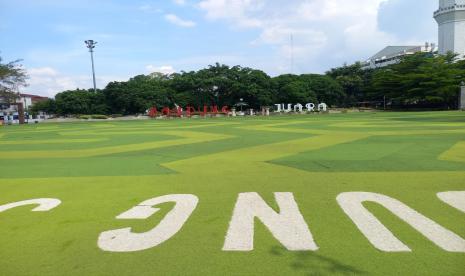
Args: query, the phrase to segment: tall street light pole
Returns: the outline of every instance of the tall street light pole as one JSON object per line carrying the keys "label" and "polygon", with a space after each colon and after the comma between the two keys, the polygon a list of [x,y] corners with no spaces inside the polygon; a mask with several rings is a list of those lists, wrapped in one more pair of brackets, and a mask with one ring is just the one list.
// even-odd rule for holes
{"label": "tall street light pole", "polygon": [[94,66],[93,49],[94,49],[97,42],[92,40],[86,40],[85,42],[89,51],[91,55],[92,68],[93,78],[93,82],[94,92],[96,92],[96,85],[95,70]]}
{"label": "tall street light pole", "polygon": [[465,81],[462,81],[461,84],[461,89],[459,99],[459,110],[461,110],[465,111]]}

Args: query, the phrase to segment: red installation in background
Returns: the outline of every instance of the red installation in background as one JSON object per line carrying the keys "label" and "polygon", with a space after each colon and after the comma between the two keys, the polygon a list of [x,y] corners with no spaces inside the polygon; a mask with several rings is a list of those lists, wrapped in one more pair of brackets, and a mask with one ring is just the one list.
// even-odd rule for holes
{"label": "red installation in background", "polygon": [[[171,109],[169,107],[165,107],[161,110],[160,114],[163,116],[174,117],[181,117],[183,116],[190,117],[194,115],[198,115],[202,116],[211,115],[222,114],[227,115],[229,112],[229,106],[223,106],[220,112],[217,105],[209,107],[205,105],[203,109],[199,107],[197,111],[193,106],[187,106],[185,110],[178,106],[178,107]],[[156,107],[149,108],[148,116],[153,118],[157,117],[159,112]]]}

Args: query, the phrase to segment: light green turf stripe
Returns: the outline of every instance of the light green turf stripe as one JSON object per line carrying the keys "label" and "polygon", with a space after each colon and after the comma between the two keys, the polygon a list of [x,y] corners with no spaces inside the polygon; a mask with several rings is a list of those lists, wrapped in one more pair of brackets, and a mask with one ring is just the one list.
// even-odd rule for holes
{"label": "light green turf stripe", "polygon": [[[433,179],[439,184],[444,177],[453,182],[462,183],[464,178],[463,172],[459,171],[428,171],[388,172],[310,172],[302,170],[298,170],[293,168],[280,166],[279,172],[277,172],[273,164],[270,164],[270,169],[275,169],[273,175],[277,174],[281,177],[292,179],[292,177],[301,176],[306,176],[318,179],[324,179],[333,178],[342,181],[356,182],[365,181],[370,178],[375,179],[392,179],[393,183],[401,179],[416,179],[414,180],[424,179],[429,181]],[[110,183],[121,182],[128,182],[132,181],[136,178],[141,181],[153,183],[153,180],[164,181],[186,180],[186,183],[190,183],[196,177],[189,174],[172,174],[168,175],[165,174],[161,175],[113,176],[84,176],[50,177],[24,178],[1,178],[0,185],[22,185],[35,184],[46,185],[51,183],[62,184],[62,182],[80,184],[84,181],[93,183],[104,182]],[[241,173],[234,170],[234,173],[238,174]]]}
{"label": "light green turf stripe", "polygon": [[300,153],[315,150],[340,144],[347,143],[369,137],[369,135],[356,133],[342,135],[324,135],[302,139],[264,145],[257,146],[196,157],[188,159],[171,162],[163,165],[169,168],[180,172],[191,173],[199,173],[202,168],[209,167],[209,172],[228,171],[232,168],[236,171],[249,171],[250,169],[257,170],[260,162],[262,166],[271,166],[265,162]]}
{"label": "light green turf stripe", "polygon": [[164,131],[159,133],[161,134],[177,136],[182,138],[162,141],[149,142],[116,146],[96,148],[96,149],[69,150],[49,151],[14,151],[2,152],[0,155],[0,159],[23,159],[46,158],[74,158],[89,157],[120,153],[162,148],[172,146],[191,144],[232,138],[233,136],[217,134],[182,131]]}
{"label": "light green turf stripe", "polygon": [[[325,130],[319,129],[301,129],[289,128],[285,128],[273,127],[276,125],[263,125],[261,126],[248,126],[240,127],[238,128],[247,130],[264,131],[271,132],[292,133],[308,134],[317,135],[324,135],[333,133],[337,133],[334,131]],[[289,125],[287,124],[279,124],[280,126],[285,125]]]}
{"label": "light green turf stripe", "polygon": [[126,129],[121,129],[120,131],[116,131],[112,129],[98,131],[94,130],[74,131],[59,132],[59,135],[66,136],[71,136],[92,135],[96,136],[117,135],[123,135],[152,134],[156,135],[157,134],[161,134],[161,132],[167,130],[188,129],[195,129],[200,128],[221,126],[239,124],[237,123],[209,123],[211,124],[206,124],[187,126],[164,126],[142,127],[130,127]]}
{"label": "light green turf stripe", "polygon": [[329,125],[329,127],[353,128],[399,128],[422,127],[428,128],[429,127],[452,127],[465,128],[465,124],[461,123],[417,123],[415,124],[411,123],[401,122],[393,124],[389,124],[375,123],[367,121],[363,122],[359,121],[360,122],[341,122]]}
{"label": "light green turf stripe", "polygon": [[91,124],[88,126],[98,128],[104,127],[107,128],[112,128],[117,127],[117,125],[108,123],[104,123],[106,124]]}
{"label": "light green turf stripe", "polygon": [[452,146],[450,149],[444,152],[440,155],[438,159],[440,160],[449,161],[461,162],[465,162],[465,141],[461,141]]}
{"label": "light green turf stripe", "polygon": [[452,130],[439,130],[441,131],[435,130],[404,130],[406,131],[401,130],[383,131],[373,132],[369,132],[370,134],[380,136],[393,136],[414,135],[431,135],[452,134],[465,134],[465,129],[456,129]]}
{"label": "light green turf stripe", "polygon": [[[25,134],[44,133],[49,133],[53,132],[62,131],[63,128],[55,127],[48,127],[50,128],[41,127],[43,128],[27,129],[8,130],[8,133],[15,134]],[[76,132],[81,131],[97,131],[111,128],[112,127],[101,126],[97,127],[93,127],[89,130],[90,127],[74,127],[68,130],[71,131]]]}
{"label": "light green turf stripe", "polygon": [[9,132],[13,132],[15,133],[22,132],[41,131],[45,131],[56,130],[60,128],[57,126],[41,126],[33,125],[35,126],[30,126],[26,128],[12,128],[10,127],[6,128]]}
{"label": "light green turf stripe", "polygon": [[88,143],[99,142],[108,140],[108,138],[91,138],[89,139],[58,139],[38,140],[31,140],[11,141],[0,141],[0,145],[22,145],[41,144],[54,144],[75,143]]}
{"label": "light green turf stripe", "polygon": [[[263,125],[261,126],[251,126],[239,127],[243,129],[273,132],[294,133],[308,134],[321,135],[327,135],[331,134],[338,135],[344,135],[362,132],[358,130],[350,131],[336,131],[317,129],[307,129],[285,128],[273,127],[270,125]],[[403,130],[381,131],[364,131],[365,134],[372,136],[392,136],[415,135],[427,135],[450,134],[465,134],[465,128],[461,129],[443,130],[440,131],[436,130]]]}

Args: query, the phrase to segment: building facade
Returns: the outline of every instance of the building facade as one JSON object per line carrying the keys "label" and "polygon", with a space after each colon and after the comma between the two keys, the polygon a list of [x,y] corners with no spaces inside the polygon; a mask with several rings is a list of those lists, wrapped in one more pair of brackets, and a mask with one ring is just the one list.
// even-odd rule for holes
{"label": "building facade", "polygon": [[[36,95],[26,94],[18,94],[18,98],[15,101],[15,103],[22,103],[24,110],[25,119],[27,123],[32,122],[38,122],[46,119],[50,116],[42,113],[34,116],[29,113],[29,110],[35,103],[46,100],[49,98]],[[14,104],[8,104],[5,99],[0,98],[0,124],[15,124],[19,123],[19,117],[18,106]]]}
{"label": "building facade", "polygon": [[439,9],[434,12],[434,17],[439,26],[439,35],[438,39],[439,45],[439,54],[445,54],[448,52],[453,52],[459,54],[462,59],[465,55],[465,0],[439,0]]}
{"label": "building facade", "polygon": [[419,45],[415,46],[388,46],[364,62],[362,62],[363,69],[372,69],[385,67],[392,64],[399,62],[400,58],[420,52],[425,52],[425,53],[429,52],[434,53],[437,49],[435,44],[424,43],[426,44],[423,46]]}

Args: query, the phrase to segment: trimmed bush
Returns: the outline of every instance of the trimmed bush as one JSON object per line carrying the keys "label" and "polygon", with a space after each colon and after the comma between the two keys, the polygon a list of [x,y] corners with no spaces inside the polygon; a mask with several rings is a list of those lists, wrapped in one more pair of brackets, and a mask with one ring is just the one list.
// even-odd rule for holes
{"label": "trimmed bush", "polygon": [[108,116],[104,115],[96,114],[92,115],[90,115],[90,118],[93,119],[108,119]]}

